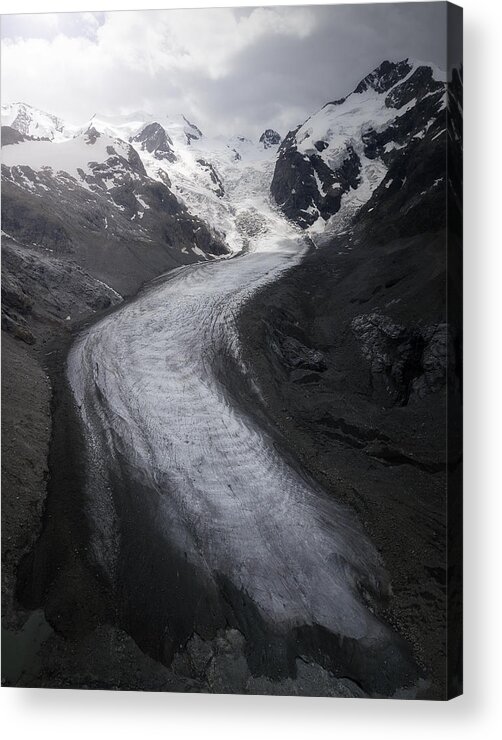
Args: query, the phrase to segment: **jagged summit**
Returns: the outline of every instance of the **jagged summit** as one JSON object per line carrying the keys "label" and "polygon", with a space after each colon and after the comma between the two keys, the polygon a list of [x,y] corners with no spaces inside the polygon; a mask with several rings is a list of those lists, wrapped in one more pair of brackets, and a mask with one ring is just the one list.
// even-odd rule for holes
{"label": "jagged summit", "polygon": [[101,135],[101,134],[93,125],[89,125],[89,126],[83,135],[85,141],[89,144],[94,144]]}
{"label": "jagged summit", "polygon": [[281,137],[279,133],[272,129],[266,129],[259,138],[259,142],[262,144],[265,149],[280,145]]}
{"label": "jagged summit", "polygon": [[147,138],[155,128],[158,134],[161,127],[172,142],[178,142],[189,146],[193,141],[199,141],[203,136],[202,131],[183,114],[169,114],[159,113],[155,114],[144,111],[137,111],[129,113],[113,115],[96,113],[85,127],[91,124],[98,130],[128,141],[136,140],[143,141],[142,133],[148,126]]}
{"label": "jagged summit", "polygon": [[406,76],[412,70],[412,64],[406,59],[399,62],[384,61],[358,84],[354,91],[356,93],[362,93],[370,88],[381,94],[387,91]]}
{"label": "jagged summit", "polygon": [[331,105],[341,105],[350,97],[354,95],[360,95],[369,91],[381,94],[387,92],[397,84],[403,82],[418,70],[426,70],[426,74],[432,79],[437,82],[446,82],[445,73],[435,65],[410,58],[407,58],[400,61],[393,61],[385,60],[361,80],[352,92],[348,95],[332,101],[328,102],[324,107]]}
{"label": "jagged summit", "polygon": [[163,160],[173,163],[176,159],[173,149],[173,142],[171,138],[164,128],[158,122],[152,122],[143,127],[136,135],[130,138],[130,142],[138,144],[143,149],[153,155],[156,159]]}

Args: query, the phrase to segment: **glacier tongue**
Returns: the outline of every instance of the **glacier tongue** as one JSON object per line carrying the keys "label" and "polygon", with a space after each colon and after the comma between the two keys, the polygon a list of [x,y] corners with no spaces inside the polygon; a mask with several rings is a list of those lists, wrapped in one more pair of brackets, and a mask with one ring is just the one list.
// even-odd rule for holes
{"label": "glacier tongue", "polygon": [[[166,548],[174,544],[209,581],[217,584],[221,574],[252,600],[267,623],[282,631],[305,625],[318,625],[335,634],[378,642],[387,640],[387,630],[372,614],[358,594],[358,584],[364,582],[369,590],[388,588],[378,556],[351,513],[331,499],[281,457],[269,435],[235,404],[231,384],[247,382],[250,370],[242,363],[236,317],[243,303],[262,286],[299,261],[307,245],[305,237],[286,225],[274,232],[269,221],[261,249],[232,259],[180,269],[86,332],[73,347],[68,360],[68,375],[85,427],[91,462],[88,495],[102,513],[107,483],[127,460],[128,475],[147,486],[157,502],[152,532],[165,539]],[[100,517],[95,523],[93,550],[109,574],[116,570],[108,542],[107,523]]]}

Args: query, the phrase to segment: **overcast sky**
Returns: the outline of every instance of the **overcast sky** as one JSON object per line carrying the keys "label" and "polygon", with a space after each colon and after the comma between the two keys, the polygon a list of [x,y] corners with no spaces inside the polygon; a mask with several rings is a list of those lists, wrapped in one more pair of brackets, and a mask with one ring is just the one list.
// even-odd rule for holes
{"label": "overcast sky", "polygon": [[183,113],[209,134],[230,133],[257,136],[267,127],[275,128],[283,135],[326,102],[349,93],[361,78],[385,59],[399,60],[408,56],[445,67],[446,3],[404,3],[390,4],[319,6],[20,15],[2,16],[2,103],[22,101],[57,114],[74,124],[86,121],[95,113],[111,114],[144,110],[154,113]]}

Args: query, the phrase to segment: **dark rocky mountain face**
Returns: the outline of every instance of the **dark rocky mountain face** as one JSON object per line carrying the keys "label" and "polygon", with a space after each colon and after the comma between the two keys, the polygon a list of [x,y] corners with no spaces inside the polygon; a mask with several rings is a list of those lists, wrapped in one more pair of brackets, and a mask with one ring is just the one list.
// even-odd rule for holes
{"label": "dark rocky mountain face", "polygon": [[121,298],[116,292],[95,278],[71,260],[57,257],[48,250],[29,249],[8,238],[3,238],[2,245],[2,329],[17,339],[31,345],[47,335],[47,325],[62,326],[68,321],[74,321],[98,310],[102,310],[120,302]]}
{"label": "dark rocky mountain face", "polygon": [[[412,100],[414,104],[383,127],[367,127],[362,139],[362,156],[371,161],[380,159],[385,168],[381,180],[352,214],[346,230],[325,239],[321,250],[307,259],[299,271],[309,272],[308,263],[318,271],[326,263],[326,275],[316,274],[311,299],[302,300],[309,317],[319,316],[319,328],[312,327],[307,336],[319,331],[319,345],[329,345],[329,332],[336,334],[337,362],[344,356],[361,358],[363,376],[344,377],[342,386],[348,394],[355,377],[354,393],[368,396],[378,409],[411,406],[419,410],[432,402],[444,403],[447,388],[454,396],[461,390],[461,318],[462,154],[462,70],[453,70],[451,81],[445,86],[433,79],[431,68],[419,67],[402,82],[395,84],[396,67],[385,65],[385,81],[373,72],[360,85],[384,90],[386,106],[400,110]],[[301,155],[291,144],[295,142],[294,133],[289,135],[290,144],[283,143],[286,159],[298,165]],[[337,180],[348,189],[357,187],[358,174],[355,167],[351,185],[338,173]],[[315,192],[313,186],[297,193],[297,202]],[[306,167],[319,164],[314,154],[304,159]],[[299,178],[290,167],[285,173],[297,183]],[[350,162],[351,154],[347,145],[344,164]],[[408,74],[406,65],[399,74]],[[300,217],[301,226],[309,225]]]}
{"label": "dark rocky mountain face", "polygon": [[[462,183],[462,173],[460,169],[462,158],[462,70],[454,70],[452,80],[447,84],[444,103],[440,89],[423,95],[413,109],[399,118],[396,123],[400,134],[396,140],[400,147],[392,150],[384,156],[388,170],[382,181],[354,216],[355,236],[371,231],[372,237],[376,243],[384,243],[392,238],[406,237],[446,228],[447,220],[455,235],[461,235]],[[375,141],[377,150],[389,134],[385,132],[383,140],[377,134],[367,146],[372,147]],[[429,119],[432,100],[436,114]],[[421,135],[425,126],[428,131]],[[448,157],[448,168],[444,165]]]}
{"label": "dark rocky mountain face", "polygon": [[200,129],[196,125],[192,123],[184,116],[182,117],[186,124],[185,133],[187,144],[190,145],[191,141],[195,141],[200,139],[203,135]]}
{"label": "dark rocky mountain face", "polygon": [[279,145],[281,141],[281,136],[277,131],[270,129],[266,129],[262,134],[259,139],[259,141],[263,146],[266,149]]}
{"label": "dark rocky mountain face", "polygon": [[26,137],[16,129],[10,126],[1,126],[1,140],[2,146],[13,144],[16,144],[25,140],[26,140]]}
{"label": "dark rocky mountain face", "polygon": [[[361,81],[351,95],[327,105],[298,128],[287,135],[280,148],[271,188],[272,195],[287,217],[306,229],[320,218],[326,221],[344,206],[351,216],[363,202],[372,209],[371,197],[379,187],[391,188],[404,201],[409,199],[410,192],[403,193],[407,168],[419,167],[422,177],[416,179],[417,186],[425,188],[440,188],[443,175],[441,154],[446,136],[445,83],[435,78],[432,67],[414,65],[405,60],[398,63],[385,62]],[[427,151],[427,166],[421,159]]]}
{"label": "dark rocky mountain face", "polygon": [[413,66],[406,60],[397,63],[391,62],[386,60],[374,70],[365,77],[357,86],[354,91],[357,94],[362,93],[370,89],[374,90],[379,93],[386,92],[408,75]]}
{"label": "dark rocky mountain face", "polygon": [[177,160],[172,147],[173,143],[164,128],[158,123],[154,122],[147,125],[135,136],[130,141],[139,143],[143,149],[154,155],[158,159],[173,162]]}
{"label": "dark rocky mountain face", "polygon": [[[17,241],[33,248],[49,249],[61,257],[71,259],[123,294],[134,292],[141,283],[167,269],[194,260],[189,251],[196,248],[213,255],[225,254],[226,247],[211,234],[203,222],[189,214],[164,184],[144,178],[125,177],[105,192],[103,168],[98,164],[93,174],[86,177],[86,183],[96,186],[92,192],[68,176],[55,178],[51,175],[35,173],[27,167],[2,170],[3,190],[2,229]],[[19,188],[16,182],[27,179],[46,186],[43,198]]]}

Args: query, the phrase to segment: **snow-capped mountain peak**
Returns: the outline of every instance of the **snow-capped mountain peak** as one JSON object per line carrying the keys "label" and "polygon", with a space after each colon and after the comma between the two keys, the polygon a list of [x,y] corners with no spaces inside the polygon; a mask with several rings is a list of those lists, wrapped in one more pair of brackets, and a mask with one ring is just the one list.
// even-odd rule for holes
{"label": "snow-capped mountain peak", "polygon": [[[151,134],[142,135],[143,130],[155,124],[155,128],[158,134],[159,128],[163,129],[171,142],[176,142],[182,145],[189,145],[194,141],[200,140],[203,135],[200,129],[183,114],[154,114],[143,111],[136,111],[131,113],[112,115],[96,113],[84,126],[79,128],[79,132],[85,130],[91,125],[98,130],[109,135],[121,138],[127,141],[137,141],[141,142]],[[150,132],[154,129],[150,128]]]}
{"label": "snow-capped mountain peak", "polygon": [[21,102],[3,105],[1,107],[1,126],[9,126],[13,128],[23,135],[38,138],[45,138],[51,140],[58,140],[64,138],[65,123],[56,116]]}
{"label": "snow-capped mountain peak", "polygon": [[173,150],[173,142],[166,129],[156,122],[151,122],[142,127],[138,133],[129,139],[134,145],[151,154],[157,159],[161,160],[165,160],[171,163],[175,161],[176,157]]}
{"label": "snow-capped mountain peak", "polygon": [[380,64],[377,68],[368,74],[357,86],[354,91],[355,94],[363,93],[370,89],[378,93],[383,93],[387,91],[412,71],[412,64],[406,59],[399,62],[393,62],[386,60]]}
{"label": "snow-capped mountain peak", "polygon": [[[63,188],[79,188],[103,200],[102,210],[119,208],[120,219],[127,218],[142,227],[149,222],[155,209],[151,199],[167,189],[179,208],[194,218],[203,219],[217,242],[232,251],[239,251],[247,245],[250,231],[257,228],[256,224],[265,222],[256,215],[265,210],[280,136],[268,129],[257,143],[243,136],[223,137],[206,137],[196,124],[183,114],[156,115],[143,111],[113,115],[95,113],[83,126],[70,127],[59,121],[47,120],[59,128],[57,134],[39,141],[24,137],[19,129],[28,130],[12,111],[5,110],[6,122],[15,125],[4,132],[3,162],[6,167],[5,176],[13,185],[41,197],[50,191],[60,196]],[[224,253],[215,243],[210,243],[211,255]],[[108,235],[113,227],[111,215],[107,217]],[[163,207],[160,201],[155,206]]]}
{"label": "snow-capped mountain peak", "polygon": [[391,162],[397,151],[421,139],[430,131],[439,134],[445,125],[440,114],[445,110],[446,87],[443,75],[435,67],[406,59],[399,62],[385,61],[369,74],[345,97],[328,103],[295,130],[290,132],[282,142],[272,184],[272,193],[285,214],[305,228],[316,224],[316,230],[324,230],[327,221],[336,216],[336,222],[351,217],[359,207],[368,201],[372,194],[386,178]]}

